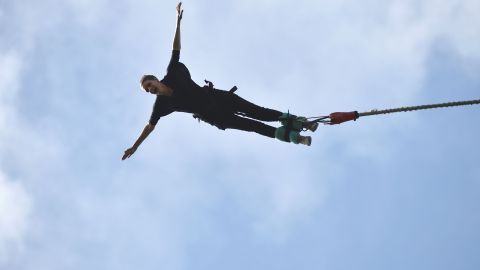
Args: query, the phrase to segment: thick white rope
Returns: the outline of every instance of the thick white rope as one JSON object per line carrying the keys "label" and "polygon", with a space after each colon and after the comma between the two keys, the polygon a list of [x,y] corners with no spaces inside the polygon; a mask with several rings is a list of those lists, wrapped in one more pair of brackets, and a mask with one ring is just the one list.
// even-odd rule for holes
{"label": "thick white rope", "polygon": [[465,101],[453,102],[443,103],[437,104],[425,105],[417,106],[403,107],[391,109],[379,110],[371,110],[373,111],[359,113],[359,117],[375,115],[402,112],[431,109],[449,107],[462,106],[480,104],[480,99],[476,100]]}

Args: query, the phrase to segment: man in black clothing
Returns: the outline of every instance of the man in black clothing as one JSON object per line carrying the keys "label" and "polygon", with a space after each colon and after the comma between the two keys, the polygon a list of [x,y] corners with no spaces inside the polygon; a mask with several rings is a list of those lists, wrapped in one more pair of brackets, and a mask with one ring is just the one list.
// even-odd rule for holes
{"label": "man in black clothing", "polygon": [[[181,45],[180,38],[180,25],[183,15],[180,2],[177,7],[177,21],[172,54],[165,77],[161,80],[152,75],[144,75],[140,81],[141,87],[147,92],[157,96],[149,122],[133,146],[124,152],[123,160],[130,157],[153,130],[160,118],[176,111],[181,112],[192,113],[196,117],[221,129],[236,129],[253,132],[273,138],[278,138],[282,141],[311,145],[311,136],[300,136],[299,132],[305,129],[315,131],[319,124],[307,122],[305,118],[258,106],[234,94],[235,88],[229,91],[214,89],[211,83],[207,86],[201,87],[192,80],[188,69],[183,63],[179,62]],[[259,121],[282,121],[282,127],[276,128],[265,124]]]}

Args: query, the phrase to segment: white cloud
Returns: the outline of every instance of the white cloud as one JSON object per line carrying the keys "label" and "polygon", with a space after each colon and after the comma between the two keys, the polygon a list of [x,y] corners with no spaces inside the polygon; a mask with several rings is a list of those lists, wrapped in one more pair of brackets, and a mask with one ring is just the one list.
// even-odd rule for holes
{"label": "white cloud", "polygon": [[[12,9],[21,9],[21,11],[10,24],[17,31],[9,32],[1,39],[5,41],[5,49],[0,51],[0,265],[4,264],[8,265],[10,260],[19,252],[21,252],[25,238],[30,228],[30,214],[32,210],[32,195],[26,192],[29,181],[36,177],[42,177],[42,172],[50,165],[52,153],[59,149],[52,143],[52,139],[41,135],[41,131],[31,129],[18,112],[18,105],[21,100],[20,93],[26,81],[24,74],[25,67],[28,67],[29,63],[24,61],[25,56],[34,49],[37,36],[53,20],[39,20],[38,10],[26,9],[19,5],[13,5]],[[12,181],[8,172],[16,172],[21,180]],[[0,22],[8,20],[12,16],[12,12],[0,17]],[[8,47],[12,42],[16,42],[15,46]]]}
{"label": "white cloud", "polygon": [[[427,69],[425,60],[429,55],[432,46],[440,38],[449,42],[465,57],[478,57],[480,53],[480,34],[476,26],[480,25],[480,2],[473,0],[441,1],[435,0],[413,1],[396,0],[390,1],[316,1],[307,5],[281,1],[274,3],[267,1],[243,1],[238,3],[235,10],[238,15],[249,19],[239,26],[249,32],[239,32],[240,40],[254,39],[246,45],[250,53],[256,49],[248,44],[255,45],[260,53],[257,69],[270,66],[266,73],[262,70],[262,77],[273,87],[288,95],[292,88],[311,89],[309,93],[321,100],[335,98],[328,105],[356,105],[355,103],[407,102],[417,98]],[[231,25],[224,25],[227,33]],[[275,61],[276,66],[272,66],[271,61]],[[223,50],[232,50],[228,46]],[[277,53],[279,46],[282,52]]]}
{"label": "white cloud", "polygon": [[5,142],[5,138],[3,138],[9,130],[9,128],[7,125],[7,120],[13,118],[13,109],[11,105],[18,91],[17,83],[18,79],[18,75],[20,71],[21,65],[20,60],[16,53],[12,52],[2,53],[0,51],[0,136],[1,140],[0,145]]}
{"label": "white cloud", "polygon": [[25,191],[21,182],[12,182],[3,172],[3,167],[7,160],[11,158],[7,153],[6,149],[12,147],[12,138],[17,135],[16,124],[16,114],[14,104],[18,93],[19,77],[22,65],[19,55],[14,51],[0,52],[0,161],[2,165],[0,168],[0,264],[8,261],[10,257],[21,248],[22,242],[28,228],[28,217],[31,210],[31,198]]}
{"label": "white cloud", "polygon": [[[368,109],[372,106],[406,105],[417,97],[426,68],[425,59],[433,42],[440,37],[446,38],[466,57],[477,57],[480,50],[477,27],[480,9],[476,1],[460,1],[444,3],[440,1],[370,1],[316,1],[304,6],[293,1],[242,1],[241,7],[228,15],[213,9],[211,15],[200,14],[196,19],[226,15],[231,23],[211,26],[228,28],[212,41],[198,33],[192,38],[186,35],[183,40],[192,42],[185,46],[187,55],[194,56],[185,60],[195,76],[203,76],[202,72],[221,79],[218,85],[229,87],[233,80],[243,80],[239,94],[262,105],[296,110],[317,115],[331,110]],[[307,222],[326,199],[328,173],[321,169],[336,167],[328,156],[311,154],[314,150],[323,151],[322,144],[341,144],[351,156],[375,159],[388,159],[392,126],[399,123],[355,127],[355,141],[348,127],[337,133],[324,129],[316,132],[312,149],[267,140],[256,135],[229,131],[224,133],[203,123],[200,128],[188,117],[178,117],[175,122],[168,120],[144,144],[134,158],[145,158],[135,167],[130,167],[132,160],[112,168],[102,166],[102,172],[112,177],[97,185],[109,190],[113,186],[104,182],[123,182],[122,189],[106,195],[97,190],[91,195],[82,194],[79,182],[54,183],[58,193],[75,193],[78,201],[79,228],[75,227],[67,235],[75,247],[89,241],[96,241],[116,247],[106,260],[117,260],[118,255],[127,254],[132,241],[146,252],[159,251],[172,265],[181,264],[196,232],[188,232],[190,226],[208,218],[207,227],[218,221],[207,211],[216,207],[215,192],[200,184],[185,180],[201,176],[183,170],[182,165],[191,169],[197,162],[210,166],[208,160],[222,160],[228,166],[220,174],[225,174],[225,191],[234,197],[236,210],[248,214],[244,222],[250,226],[253,234],[280,242],[285,241],[300,224]],[[54,122],[55,129],[45,131],[31,130],[16,113],[14,102],[20,89],[22,69],[30,63],[22,61],[24,54],[35,53],[35,41],[44,33],[58,30],[62,22],[70,15],[80,24],[90,29],[101,27],[109,28],[104,35],[131,37],[124,27],[131,27],[130,32],[158,29],[159,33],[173,34],[171,29],[158,23],[175,10],[158,9],[158,13],[168,15],[150,19],[141,15],[146,8],[151,13],[155,4],[150,2],[148,8],[138,7],[122,14],[119,25],[104,24],[117,6],[107,1],[70,1],[53,10],[50,5],[29,1],[19,5],[24,12],[16,14],[20,21],[18,50],[0,53],[0,151],[13,154],[16,166],[35,170],[26,174],[34,180],[50,171],[55,171],[66,163],[74,163],[88,158],[81,153],[67,157],[63,152],[69,147],[57,141],[54,133],[62,123]],[[30,202],[20,183],[4,180],[0,186],[0,190],[9,193],[10,225],[23,223],[16,232],[9,232],[10,238],[20,239],[25,233]],[[185,24],[198,30],[203,26],[189,17],[196,3],[184,3],[186,10]],[[20,146],[37,149],[34,153],[3,145],[7,138]],[[160,42],[170,45],[171,37],[164,37],[155,32],[152,49]],[[116,170],[130,170],[128,181],[109,171]],[[178,144],[164,142],[185,142],[186,156]],[[127,131],[117,136],[138,135],[136,131]],[[80,180],[85,171],[74,171]],[[165,153],[172,154],[167,161],[161,159]],[[237,43],[222,44],[222,40],[233,40]],[[149,181],[159,181],[158,185],[148,186]],[[150,173],[136,174],[135,170],[145,170]],[[374,13],[374,19],[366,18],[367,13]],[[266,57],[254,58],[256,51]],[[334,139],[325,139],[326,134],[334,135]],[[54,74],[61,69],[53,64]],[[82,147],[72,140],[70,146]],[[64,171],[54,175],[62,179]],[[162,244],[151,244],[152,234],[155,241]],[[150,26],[136,24],[139,20]],[[197,44],[209,45],[198,49]],[[64,253],[75,252],[66,248]],[[207,175],[202,181],[210,181]],[[132,215],[139,219],[132,221]]]}
{"label": "white cloud", "polygon": [[19,183],[8,180],[0,170],[0,263],[7,261],[12,252],[16,251],[21,247],[23,239],[28,229],[29,224],[28,220],[31,209],[31,198]]}
{"label": "white cloud", "polygon": [[[296,167],[291,167],[287,170],[281,170],[275,173],[276,168],[270,168],[264,173],[271,176],[263,178],[265,190],[257,195],[260,199],[257,205],[250,205],[255,211],[254,231],[260,235],[272,239],[276,242],[283,242],[289,239],[291,233],[297,229],[299,224],[303,224],[309,221],[309,217],[313,215],[326,199],[326,194],[325,179],[315,176],[308,166],[299,166],[294,161],[282,160],[287,163],[296,164]],[[263,208],[258,206],[263,204]],[[258,182],[262,179],[256,179]]]}
{"label": "white cloud", "polygon": [[79,22],[83,25],[91,27],[103,22],[101,21],[112,13],[107,10],[116,8],[122,4],[112,3],[107,0],[70,0],[66,2],[69,10],[71,9]]}
{"label": "white cloud", "polygon": [[20,63],[21,62],[18,56],[15,52],[8,52],[0,55],[0,100],[2,103],[7,100],[9,100],[16,95],[18,88],[16,83],[21,66]]}
{"label": "white cloud", "polygon": [[[459,0],[453,1],[429,0],[422,5],[425,15],[422,20],[432,34],[432,38],[439,38],[437,37],[447,38],[463,57],[480,58],[480,32],[477,31],[480,24],[480,2],[475,0]],[[430,41],[435,43],[435,40]]]}

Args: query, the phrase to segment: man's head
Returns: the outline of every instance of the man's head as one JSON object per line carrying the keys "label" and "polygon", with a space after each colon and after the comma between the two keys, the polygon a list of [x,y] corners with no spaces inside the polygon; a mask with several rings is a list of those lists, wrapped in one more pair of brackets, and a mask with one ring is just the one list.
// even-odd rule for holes
{"label": "man's head", "polygon": [[147,92],[156,95],[168,96],[172,96],[173,92],[173,90],[162,82],[157,79],[158,78],[153,75],[145,75],[141,77],[140,83],[142,88]]}
{"label": "man's head", "polygon": [[154,94],[159,94],[160,89],[159,89],[158,85],[159,81],[154,75],[145,75],[141,77],[140,83],[142,88],[147,92]]}

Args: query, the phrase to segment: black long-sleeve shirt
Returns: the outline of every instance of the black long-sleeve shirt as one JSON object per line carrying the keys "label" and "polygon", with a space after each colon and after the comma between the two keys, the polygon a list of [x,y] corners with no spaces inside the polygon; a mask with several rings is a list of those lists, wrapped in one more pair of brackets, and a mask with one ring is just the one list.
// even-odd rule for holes
{"label": "black long-sleeve shirt", "polygon": [[157,96],[149,122],[152,125],[156,125],[160,118],[169,114],[175,111],[191,113],[202,113],[205,109],[207,103],[208,95],[205,89],[201,87],[192,80],[189,70],[183,63],[179,62],[180,55],[180,51],[174,50],[173,49],[171,58],[168,66],[166,76],[160,81],[173,90],[172,96],[167,96],[157,95]]}

